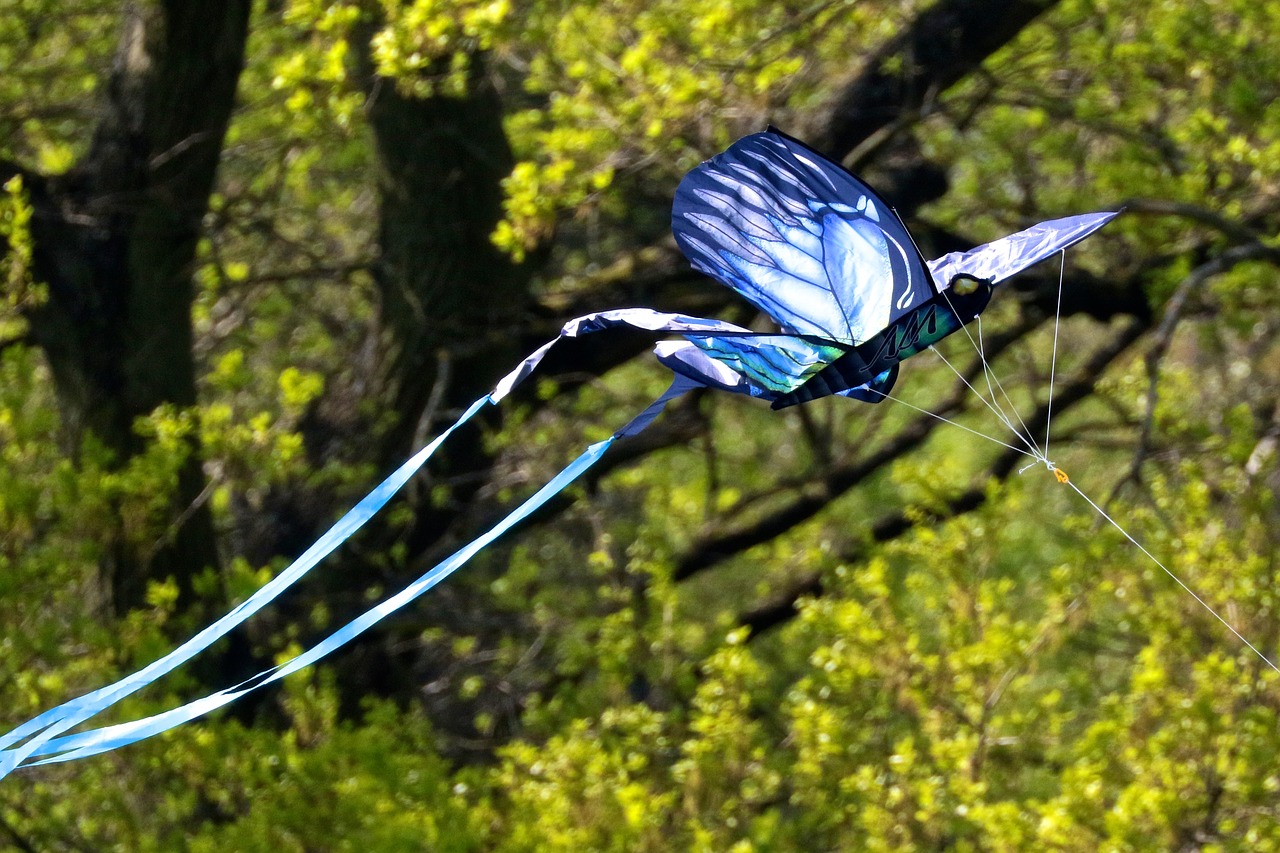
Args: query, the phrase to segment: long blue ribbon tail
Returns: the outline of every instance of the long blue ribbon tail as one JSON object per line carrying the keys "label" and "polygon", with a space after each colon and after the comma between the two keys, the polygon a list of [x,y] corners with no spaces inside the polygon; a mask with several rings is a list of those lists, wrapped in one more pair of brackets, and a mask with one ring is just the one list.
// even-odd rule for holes
{"label": "long blue ribbon tail", "polygon": [[[671,400],[699,384],[679,376],[668,391],[614,436],[591,447],[551,482],[490,531],[428,572],[403,592],[370,610],[303,654],[245,682],[157,716],[64,737],[59,736],[188,661],[281,594],[366,523],[418,471],[451,434],[487,405],[497,404],[534,369],[557,340],[620,326],[656,331],[711,331],[733,328],[716,321],[660,313],[645,309],[625,309],[581,317],[566,323],[559,336],[530,355],[495,387],[494,391],[474,402],[454,423],[374,489],[299,558],[237,607],[165,656],[120,680],[49,710],[0,737],[0,779],[21,766],[84,757],[140,740],[218,708],[249,692],[318,660],[451,574],[484,547],[586,471],[618,437],[641,432]],[[28,758],[51,756],[40,762],[28,762]]]}
{"label": "long blue ribbon tail", "polygon": [[485,406],[495,402],[489,394],[473,403],[456,422],[389,476],[338,521],[292,564],[225,615],[161,658],[116,682],[59,705],[22,724],[0,738],[0,778],[6,776],[29,756],[37,753],[47,741],[94,716],[124,698],[155,681],[197,655],[276,598],[358,530],[402,488],[452,433]]}
{"label": "long blue ribbon tail", "polygon": [[28,751],[28,757],[51,756],[30,765],[67,761],[88,757],[149,738],[231,703],[237,699],[315,663],[414,600],[459,569],[480,551],[553,498],[595,464],[618,438],[636,434],[645,428],[670,401],[696,385],[684,377],[677,377],[668,390],[625,427],[609,438],[590,446],[543,487],[493,527],[418,578],[398,593],[371,608],[304,652],[241,683],[174,709],[142,719],[48,740]]}

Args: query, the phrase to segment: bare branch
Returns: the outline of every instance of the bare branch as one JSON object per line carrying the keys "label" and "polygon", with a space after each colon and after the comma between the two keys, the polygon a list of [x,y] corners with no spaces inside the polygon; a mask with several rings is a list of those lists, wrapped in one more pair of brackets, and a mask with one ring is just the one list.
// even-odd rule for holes
{"label": "bare branch", "polygon": [[989,56],[1013,39],[1023,28],[1056,4],[1057,0],[942,0],[923,11],[904,32],[878,49],[857,75],[833,98],[825,116],[821,117],[811,139],[816,148],[841,159],[881,130],[892,125],[904,114],[923,113],[931,100],[978,68]]}
{"label": "bare branch", "polygon": [[1187,203],[1161,199],[1131,198],[1122,203],[1127,213],[1163,216],[1175,216],[1192,220],[1216,229],[1237,243],[1246,244],[1257,243],[1263,235],[1237,221],[1224,216],[1210,209]]}
{"label": "bare branch", "polygon": [[[870,547],[896,539],[913,529],[921,515],[932,521],[959,516],[977,509],[986,502],[986,483],[992,480],[1003,481],[1025,460],[1023,454],[1009,450],[1001,453],[972,487],[949,500],[941,510],[928,507],[907,508],[883,516],[873,524],[866,544],[842,556],[845,562],[859,562],[866,558]],[[1072,382],[1063,387],[1055,397],[1055,411],[1064,412],[1088,397],[1102,372],[1128,350],[1148,329],[1147,323],[1134,319],[1107,344],[1099,348],[1081,368]],[[797,603],[801,597],[821,595],[823,591],[821,575],[816,573],[797,582],[775,599],[744,612],[738,619],[740,625],[751,628],[752,638],[785,623],[798,614]],[[1028,423],[1044,424],[1047,414],[1047,405],[1043,404],[1028,419]],[[1032,435],[1038,441],[1043,439],[1043,427]]]}
{"label": "bare branch", "polygon": [[1126,484],[1141,482],[1143,465],[1151,449],[1151,439],[1159,394],[1158,389],[1161,364],[1187,308],[1191,295],[1197,291],[1210,279],[1250,260],[1264,260],[1280,264],[1280,250],[1255,241],[1228,250],[1196,268],[1183,279],[1166,305],[1163,317],[1145,358],[1148,381],[1144,415],[1133,459],[1127,472],[1112,489],[1107,501],[1111,502]]}
{"label": "bare branch", "polygon": [[[873,454],[851,463],[832,467],[814,486],[798,489],[799,495],[788,504],[762,517],[756,517],[737,526],[704,534],[676,563],[673,573],[674,580],[683,581],[733,556],[772,539],[811,518],[836,499],[873,476],[898,459],[921,446],[941,423],[936,417],[921,415],[900,430]],[[987,356],[992,359],[1024,336],[1039,321],[1027,321],[988,340]],[[937,413],[946,416],[962,411],[969,394],[968,389],[960,383],[950,397],[934,409]],[[981,369],[975,364],[970,373]]]}

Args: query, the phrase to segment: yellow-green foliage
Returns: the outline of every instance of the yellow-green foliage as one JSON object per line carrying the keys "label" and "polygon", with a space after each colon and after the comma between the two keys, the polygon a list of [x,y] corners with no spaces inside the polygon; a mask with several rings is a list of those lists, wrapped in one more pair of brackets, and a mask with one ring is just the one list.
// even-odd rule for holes
{"label": "yellow-green foliage", "polygon": [[[681,414],[707,420],[709,438],[679,443],[574,489],[575,507],[495,548],[439,595],[466,615],[460,582],[485,592],[486,620],[521,626],[486,646],[480,627],[413,623],[392,642],[361,646],[363,666],[396,668],[407,646],[442,647],[469,666],[423,676],[408,699],[343,708],[331,668],[295,674],[242,720],[218,716],[90,761],[20,772],[0,783],[0,838],[16,849],[196,851],[1280,850],[1280,677],[1042,466],[999,483],[973,480],[1002,448],[945,425],[916,451],[785,533],[683,583],[672,579],[676,560],[720,530],[752,530],[796,494],[826,498],[828,466],[860,460],[916,417],[908,407],[828,401],[784,417],[741,399],[707,395]],[[482,73],[507,106],[505,125],[519,162],[506,181],[506,214],[493,239],[517,257],[551,249],[539,288],[584,296],[620,248],[663,246],[671,192],[680,174],[743,132],[803,118],[925,3],[620,0],[592,3],[431,0],[368,3],[291,0],[256,7],[246,66],[194,277],[199,403],[158,409],[135,424],[142,452],[120,466],[93,439],[67,448],[46,362],[21,336],[45,292],[30,276],[32,209],[22,181],[9,181],[0,210],[0,680],[5,728],[152,660],[172,646],[177,584],[154,583],[143,607],[119,620],[110,615],[102,573],[121,535],[146,546],[168,535],[168,497],[198,436],[226,567],[195,585],[210,606],[243,600],[294,553],[251,559],[235,552],[235,524],[271,520],[273,490],[302,482],[346,496],[361,494],[380,472],[343,460],[308,459],[302,435],[315,400],[363,380],[359,355],[377,330],[375,158],[352,38],[369,37],[374,70],[410,97],[456,97]],[[1280,171],[1280,4],[1271,0],[1063,0],[961,85],[930,98],[916,137],[954,184],[923,216],[979,240],[1044,217],[1145,199],[1194,206],[1193,217],[1134,212],[1073,253],[1072,262],[1115,278],[1148,267],[1148,296],[1161,307],[1196,264],[1233,241],[1212,222],[1274,223]],[[1235,266],[1194,292],[1153,387],[1141,358],[1117,365],[1087,403],[1055,423],[1053,460],[1215,609],[1269,654],[1278,646],[1277,286],[1273,264]],[[0,18],[0,154],[54,175],[70,168],[88,144],[98,83],[108,70],[120,4],[20,0]],[[547,377],[535,413],[518,409],[483,441],[498,456],[497,497],[514,501],[660,393],[668,377],[647,360],[622,367],[570,394]],[[353,605],[335,593],[302,612],[256,621],[248,643],[266,660],[297,650]],[[1021,412],[1044,397],[1051,335],[1044,331],[997,365]],[[924,408],[943,401],[955,377],[925,354],[906,365],[896,394]],[[1074,318],[1063,325],[1058,381],[1120,327]],[[189,700],[198,687],[182,673],[124,702],[119,715],[137,717]],[[787,624],[750,638],[737,619],[810,580]],[[377,591],[410,575],[399,545],[367,559],[388,574],[328,586]],[[475,699],[503,698],[470,719],[432,719],[423,707],[447,691],[465,716]],[[934,515],[970,486],[986,497],[980,510],[940,523]],[[873,524],[900,509],[914,528],[892,543],[871,542]],[[1016,320],[1015,294],[1002,290],[987,332]],[[1011,440],[982,408],[959,422]],[[423,487],[416,509],[448,496]],[[1133,459],[1149,414],[1147,455]]]}

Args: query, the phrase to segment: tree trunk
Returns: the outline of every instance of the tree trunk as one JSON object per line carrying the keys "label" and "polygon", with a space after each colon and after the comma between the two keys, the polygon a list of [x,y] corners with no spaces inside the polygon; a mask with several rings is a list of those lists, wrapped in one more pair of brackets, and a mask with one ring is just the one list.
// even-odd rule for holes
{"label": "tree trunk", "polygon": [[[128,5],[114,67],[107,84],[101,119],[86,157],[66,175],[33,182],[35,274],[49,286],[49,301],[31,316],[32,339],[44,349],[53,374],[72,450],[91,436],[104,445],[121,466],[143,449],[143,440],[132,431],[135,420],[162,405],[190,406],[196,402],[191,316],[193,267],[202,218],[206,210],[242,64],[250,9],[250,0],[198,3],[170,1]],[[107,571],[115,609],[119,613],[143,603],[148,582],[172,577],[187,594],[194,574],[218,562],[210,515],[199,499],[205,484],[195,440],[172,497],[170,531],[157,539],[154,531],[130,535],[121,527]]]}
{"label": "tree trunk", "polygon": [[[503,104],[484,74],[484,55],[473,55],[467,91],[460,95],[413,96],[398,89],[395,82],[377,75],[368,56],[369,39],[360,37],[355,48],[369,98],[368,115],[378,159],[379,223],[379,259],[373,272],[379,295],[385,357],[381,375],[382,401],[396,419],[379,443],[377,463],[384,469],[396,464],[483,392],[521,357],[514,331],[528,312],[528,265],[518,265],[495,246],[490,237],[503,215],[503,182],[515,163],[503,126]],[[452,506],[462,504],[487,477],[492,460],[474,429],[453,437],[448,452],[432,465],[436,476],[454,481]],[[411,556],[430,545],[455,513],[449,507],[419,506],[408,545]]]}

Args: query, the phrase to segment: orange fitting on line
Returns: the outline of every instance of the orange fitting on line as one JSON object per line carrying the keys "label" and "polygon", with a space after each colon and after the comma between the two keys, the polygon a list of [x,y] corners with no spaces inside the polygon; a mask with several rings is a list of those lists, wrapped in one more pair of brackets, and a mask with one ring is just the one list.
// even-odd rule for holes
{"label": "orange fitting on line", "polygon": [[1059,483],[1066,484],[1069,482],[1069,477],[1062,469],[1055,467],[1052,470]]}

